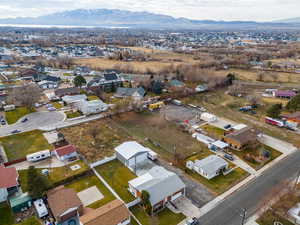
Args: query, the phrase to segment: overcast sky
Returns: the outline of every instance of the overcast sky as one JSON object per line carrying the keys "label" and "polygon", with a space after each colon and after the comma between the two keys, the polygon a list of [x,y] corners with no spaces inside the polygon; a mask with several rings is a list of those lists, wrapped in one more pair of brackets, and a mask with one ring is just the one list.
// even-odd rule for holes
{"label": "overcast sky", "polygon": [[60,11],[83,8],[88,9],[102,8],[117,9],[124,9],[134,11],[145,11],[170,15],[176,17],[184,17],[192,19],[232,20],[245,20],[268,21],[285,18],[300,17],[300,0],[0,0],[0,18],[30,16],[38,16]]}

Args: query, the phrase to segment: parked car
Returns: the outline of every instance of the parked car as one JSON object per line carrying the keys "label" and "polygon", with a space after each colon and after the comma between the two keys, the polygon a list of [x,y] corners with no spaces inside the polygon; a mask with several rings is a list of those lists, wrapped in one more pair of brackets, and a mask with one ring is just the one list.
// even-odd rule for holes
{"label": "parked car", "polygon": [[1,123],[1,125],[6,125],[6,124],[5,120],[2,120]]}
{"label": "parked car", "polygon": [[232,127],[230,126],[232,125],[228,124],[224,126],[224,129],[230,129]]}
{"label": "parked car", "polygon": [[195,217],[193,217],[193,218],[186,221],[185,225],[199,225],[199,222],[197,218]]}
{"label": "parked car", "polygon": [[28,118],[25,118],[20,121],[23,123],[24,123],[28,121]]}
{"label": "parked car", "polygon": [[22,132],[21,131],[17,129],[15,130],[14,130],[10,133],[15,134]]}
{"label": "parked car", "polygon": [[229,154],[225,154],[224,157],[229,160],[232,161],[234,161],[234,159],[233,155]]}
{"label": "parked car", "polygon": [[46,109],[48,109],[48,111],[56,111],[56,108],[54,107],[50,107]]}

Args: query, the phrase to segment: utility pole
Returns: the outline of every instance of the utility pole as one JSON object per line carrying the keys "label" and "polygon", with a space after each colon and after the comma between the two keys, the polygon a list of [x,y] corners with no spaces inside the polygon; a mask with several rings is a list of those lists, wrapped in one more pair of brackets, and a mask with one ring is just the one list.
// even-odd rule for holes
{"label": "utility pole", "polygon": [[241,225],[244,225],[246,217],[247,211],[245,208],[242,208],[242,214],[239,215],[242,217],[242,221]]}

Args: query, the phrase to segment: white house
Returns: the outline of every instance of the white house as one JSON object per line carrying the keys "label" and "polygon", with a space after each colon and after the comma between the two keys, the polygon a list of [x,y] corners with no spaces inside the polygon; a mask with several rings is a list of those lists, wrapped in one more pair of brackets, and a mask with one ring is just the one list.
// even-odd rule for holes
{"label": "white house", "polygon": [[62,99],[65,103],[69,104],[78,103],[78,102],[87,100],[87,96],[84,94],[82,95],[67,95],[62,97]]}
{"label": "white house", "polygon": [[38,83],[39,87],[43,89],[54,89],[58,87],[58,83],[56,82],[44,80],[39,82]]}
{"label": "white house", "polygon": [[54,153],[56,156],[60,161],[64,161],[69,159],[72,158],[77,157],[77,152],[75,146],[71,145],[65,145],[67,146],[60,147],[54,150]]}
{"label": "white house", "polygon": [[206,113],[202,113],[200,117],[200,119],[205,121],[208,122],[212,122],[217,121],[217,117],[215,115],[208,113],[204,112]]}
{"label": "white house", "polygon": [[12,168],[6,168],[2,165],[0,165],[0,203],[6,201],[8,197],[9,196],[17,192],[19,187],[18,178],[19,176],[17,171],[14,167]]}
{"label": "white house", "polygon": [[148,151],[151,149],[145,147],[134,141],[128,141],[130,142],[125,142],[115,148],[116,156],[118,160],[131,170],[135,172],[137,165],[145,163],[148,159]]}
{"label": "white house", "polygon": [[85,115],[87,115],[99,113],[106,111],[108,109],[108,105],[104,103],[104,102],[100,100],[87,101],[83,100],[85,101],[79,101],[77,104],[78,110],[79,110]]}
{"label": "white house", "polygon": [[189,161],[186,163],[186,167],[192,170],[193,170],[202,176],[208,179],[211,179],[219,175],[224,171],[227,170],[229,165],[227,161],[216,155],[211,155],[201,160],[195,160],[195,162]]}
{"label": "white house", "polygon": [[150,196],[149,200],[151,204],[153,212],[157,211],[165,207],[168,202],[174,201],[178,198],[185,195],[185,185],[182,181],[178,176],[178,175],[159,166],[155,166],[143,175],[136,178],[128,182],[129,184],[129,190],[134,196],[138,198],[142,196],[142,191],[147,191]]}

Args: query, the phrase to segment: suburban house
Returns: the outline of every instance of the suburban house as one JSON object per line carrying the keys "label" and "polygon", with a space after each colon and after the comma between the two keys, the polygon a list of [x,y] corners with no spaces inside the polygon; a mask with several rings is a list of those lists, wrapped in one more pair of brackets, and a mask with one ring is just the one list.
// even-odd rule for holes
{"label": "suburban house", "polygon": [[76,87],[72,87],[68,88],[64,88],[56,89],[55,92],[55,96],[59,98],[60,98],[66,95],[76,95],[80,94],[80,89]]}
{"label": "suburban house", "polygon": [[53,151],[56,156],[60,161],[64,161],[72,158],[77,157],[77,153],[76,149],[74,145],[65,145],[67,146],[60,147],[56,149]]}
{"label": "suburban house", "polygon": [[58,87],[58,83],[56,82],[43,80],[43,81],[38,82],[38,86],[43,89],[53,89]]}
{"label": "suburban house", "polygon": [[89,115],[103,112],[105,111],[109,108],[107,104],[100,100],[85,101],[85,100],[83,101],[79,101],[77,104],[78,110],[82,112],[85,115]]}
{"label": "suburban house", "polygon": [[120,76],[116,72],[112,71],[110,72],[104,73],[103,76],[101,76],[92,80],[93,81],[88,82],[87,87],[92,91],[99,88],[107,92],[115,91],[115,89],[122,86],[123,85],[123,81]]}
{"label": "suburban house", "polygon": [[62,224],[70,219],[77,220],[79,219],[77,218],[83,214],[83,205],[79,198],[74,190],[69,188],[65,188],[64,186],[60,186],[56,188],[49,191],[48,191],[47,195],[47,199],[49,207],[51,210],[52,214],[55,219],[57,223]]}
{"label": "suburban house", "polygon": [[115,95],[114,96],[118,98],[123,98],[130,97],[134,99],[135,100],[141,100],[145,96],[146,92],[142,87],[136,88],[127,88],[119,87],[117,90]]}
{"label": "suburban house", "polygon": [[128,182],[129,184],[129,190],[135,197],[140,198],[142,194],[142,191],[147,191],[150,196],[149,200],[151,204],[153,213],[164,208],[168,202],[174,201],[178,198],[185,195],[185,185],[179,177],[174,173],[169,171],[164,168],[159,166],[155,166],[143,175],[136,178]]}
{"label": "suburban house", "polygon": [[219,175],[223,172],[227,170],[229,165],[227,161],[216,155],[211,155],[201,160],[195,160],[194,162],[190,161],[189,160],[186,164],[186,167],[196,172],[207,179],[211,179]]}
{"label": "suburban house", "polygon": [[116,156],[118,160],[131,170],[135,172],[138,166],[138,165],[143,164],[147,159],[148,161],[148,153],[150,149],[145,147],[134,141],[128,141],[130,142],[125,142],[115,148]]}
{"label": "suburban house", "polygon": [[66,103],[66,104],[70,104],[77,103],[81,101],[85,101],[87,100],[87,96],[84,94],[80,95],[67,95],[62,97],[62,101]]}
{"label": "suburban house", "polygon": [[0,165],[0,203],[6,201],[7,201],[8,197],[18,192],[19,188],[18,178],[19,176],[17,171],[14,167],[12,168],[7,168],[2,165]]}
{"label": "suburban house", "polygon": [[255,129],[250,127],[247,127],[240,130],[235,131],[224,136],[224,141],[232,148],[238,150],[240,150],[248,146],[253,145],[257,143],[257,139],[260,133],[259,131]]}
{"label": "suburban house", "polygon": [[86,213],[82,216],[80,218],[80,224],[83,225],[126,225],[130,223],[130,213],[128,209],[122,201],[117,199],[108,203],[101,207]]}

